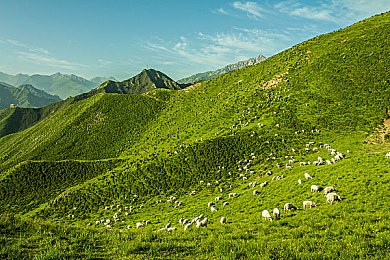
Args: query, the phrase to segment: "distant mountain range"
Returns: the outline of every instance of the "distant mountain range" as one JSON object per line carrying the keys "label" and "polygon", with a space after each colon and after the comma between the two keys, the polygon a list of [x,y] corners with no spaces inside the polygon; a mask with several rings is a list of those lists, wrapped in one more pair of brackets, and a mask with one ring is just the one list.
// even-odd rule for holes
{"label": "distant mountain range", "polygon": [[225,73],[252,65],[254,65],[263,61],[267,58],[266,57],[262,55],[257,56],[257,57],[242,61],[238,62],[234,64],[230,64],[220,69],[214,71],[210,71],[202,73],[198,73],[189,77],[184,78],[177,81],[178,83],[183,84],[192,83],[207,80],[218,76]]}
{"label": "distant mountain range", "polygon": [[29,84],[35,86],[35,87],[53,95],[57,95],[63,99],[64,99],[70,96],[74,96],[86,92],[104,82],[108,80],[116,80],[112,77],[95,77],[89,80],[82,77],[71,74],[66,74],[56,73],[52,75],[41,75],[37,74],[33,75],[22,74],[12,75],[0,72],[0,82],[4,82],[14,86]]}
{"label": "distant mountain range", "polygon": [[17,88],[5,83],[0,83],[0,110],[8,107],[12,104],[22,107],[40,107],[45,106],[51,103],[56,102],[61,100],[61,98],[55,95],[51,95],[42,90],[37,89],[31,85],[25,84],[26,85],[21,85]]}

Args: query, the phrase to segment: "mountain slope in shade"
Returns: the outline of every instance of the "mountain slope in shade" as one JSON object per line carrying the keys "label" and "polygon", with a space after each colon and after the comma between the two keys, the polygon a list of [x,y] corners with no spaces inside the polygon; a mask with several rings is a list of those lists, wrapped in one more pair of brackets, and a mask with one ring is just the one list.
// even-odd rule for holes
{"label": "mountain slope in shade", "polygon": [[71,74],[65,74],[57,73],[50,75],[41,75],[37,74],[29,76],[30,75],[25,74],[9,75],[5,73],[0,72],[0,81],[16,86],[25,84],[29,84],[34,86],[39,89],[41,89],[48,93],[59,96],[63,99],[71,96],[75,96],[81,93],[86,92],[94,88],[108,79],[112,79],[113,78],[100,77],[96,77],[89,80],[82,77]]}
{"label": "mountain slope in shade", "polygon": [[230,64],[220,69],[214,71],[210,71],[202,73],[198,73],[189,77],[184,78],[177,81],[177,82],[181,84],[192,83],[210,79],[231,71],[243,68],[249,66],[257,64],[265,60],[267,58],[262,55],[257,56],[257,57],[242,61],[238,62],[234,64]]}
{"label": "mountain slope in shade", "polygon": [[58,96],[49,94],[42,90],[37,89],[31,85],[25,84],[27,85],[22,85],[16,88],[11,86],[7,84],[0,83],[0,109],[8,108],[10,104],[14,104],[20,107],[40,107],[62,100]]}
{"label": "mountain slope in shade", "polygon": [[169,77],[163,73],[152,69],[144,69],[141,73],[127,80],[120,82],[109,81],[105,82],[90,92],[97,93],[107,93],[130,94],[141,94],[157,89],[161,88],[165,89],[178,90],[182,89],[182,86],[174,81]]}

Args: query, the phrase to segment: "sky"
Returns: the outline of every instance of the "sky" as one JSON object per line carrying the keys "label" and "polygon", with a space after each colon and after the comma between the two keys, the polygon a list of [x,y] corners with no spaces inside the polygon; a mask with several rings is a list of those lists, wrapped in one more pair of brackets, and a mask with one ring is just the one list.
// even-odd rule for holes
{"label": "sky", "polygon": [[126,0],[121,1],[79,0],[58,1],[54,0],[0,0],[0,72],[11,74],[53,74],[57,72],[82,76],[88,78],[96,76],[112,76],[119,80],[127,79],[137,74],[145,68],[153,68],[163,72],[175,80],[200,72],[217,69],[226,65],[257,56],[261,54],[268,57],[310,38],[348,26],[362,19],[390,10],[390,0],[280,0],[239,1],[219,0]]}

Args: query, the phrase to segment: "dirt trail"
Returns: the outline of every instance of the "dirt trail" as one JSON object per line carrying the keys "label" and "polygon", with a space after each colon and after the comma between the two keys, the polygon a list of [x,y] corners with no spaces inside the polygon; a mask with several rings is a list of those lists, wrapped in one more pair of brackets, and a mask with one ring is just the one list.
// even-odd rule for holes
{"label": "dirt trail", "polygon": [[388,134],[390,131],[390,118],[388,118],[384,120],[384,128],[382,132],[380,134],[380,140],[383,142],[385,142],[385,138],[386,134]]}

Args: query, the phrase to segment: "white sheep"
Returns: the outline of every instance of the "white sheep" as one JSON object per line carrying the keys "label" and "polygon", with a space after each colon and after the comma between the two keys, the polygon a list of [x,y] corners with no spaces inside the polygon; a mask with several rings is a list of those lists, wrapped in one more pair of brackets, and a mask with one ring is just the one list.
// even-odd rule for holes
{"label": "white sheep", "polygon": [[302,184],[302,182],[300,178],[298,181],[298,184]]}
{"label": "white sheep", "polygon": [[286,203],[284,206],[284,211],[290,211],[292,209],[296,210],[297,208],[291,203]]}
{"label": "white sheep", "polygon": [[262,216],[266,222],[268,220],[271,221],[272,221],[272,218],[268,210],[263,210],[262,215]]}
{"label": "white sheep", "polygon": [[229,205],[229,203],[227,202],[223,202],[223,207],[226,207],[224,206]]}
{"label": "white sheep", "polygon": [[280,210],[277,208],[276,207],[273,211],[273,217],[276,219],[280,219]]}
{"label": "white sheep", "polygon": [[144,226],[144,224],[140,222],[137,222],[136,224],[136,228],[140,228]]}
{"label": "white sheep", "polygon": [[193,223],[193,222],[189,223],[184,226],[184,231],[185,231],[191,227]]}
{"label": "white sheep", "polygon": [[221,196],[217,196],[216,198],[215,196],[215,201],[223,200],[222,199],[222,197]]}
{"label": "white sheep", "polygon": [[208,222],[208,218],[203,219],[202,221],[198,220],[196,226],[197,228],[205,226],[207,227]]}
{"label": "white sheep", "polygon": [[258,190],[254,190],[253,193],[254,196],[258,194],[259,193]]}
{"label": "white sheep", "polygon": [[225,224],[226,222],[226,218],[224,217],[222,217],[220,221],[221,224]]}
{"label": "white sheep", "polygon": [[168,223],[165,227],[165,229],[168,229],[171,225],[171,223]]}
{"label": "white sheep", "polygon": [[331,205],[332,205],[334,201],[340,201],[343,199],[340,196],[335,193],[330,193],[326,195],[327,201],[327,203],[331,203]]}
{"label": "white sheep", "polygon": [[217,212],[218,210],[216,208],[212,207],[210,208],[211,212]]}
{"label": "white sheep", "polygon": [[265,182],[260,184],[260,188],[261,186],[262,188],[268,185],[268,183],[266,180]]}
{"label": "white sheep", "polygon": [[390,159],[390,152],[388,152],[385,156],[386,159]]}
{"label": "white sheep", "polygon": [[305,173],[304,176],[306,179],[312,179],[313,177],[307,173]]}
{"label": "white sheep", "polygon": [[175,231],[178,229],[176,227],[173,227],[165,229],[169,232]]}
{"label": "white sheep", "polygon": [[230,193],[228,194],[229,198],[236,197],[237,195],[237,193]]}
{"label": "white sheep", "polygon": [[209,202],[208,204],[208,208],[209,208],[214,205],[216,204],[213,202]]}
{"label": "white sheep", "polygon": [[182,223],[183,226],[187,224],[189,221],[188,219],[184,219]]}
{"label": "white sheep", "polygon": [[325,196],[329,193],[333,191],[338,191],[332,186],[324,188],[324,194]]}
{"label": "white sheep", "polygon": [[310,207],[311,208],[316,206],[318,205],[311,201],[304,201],[303,204],[303,208],[305,211],[306,207]]}
{"label": "white sheep", "polygon": [[311,185],[311,192],[318,192],[319,191],[319,187],[316,185]]}

